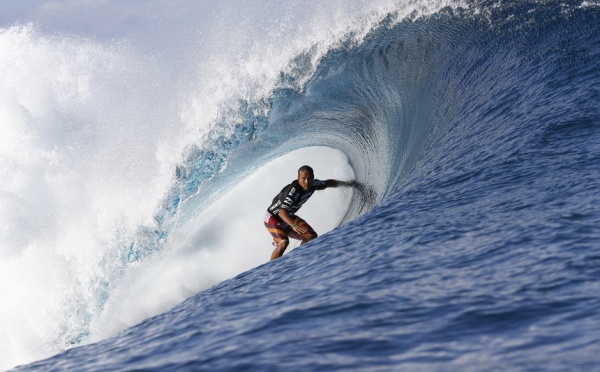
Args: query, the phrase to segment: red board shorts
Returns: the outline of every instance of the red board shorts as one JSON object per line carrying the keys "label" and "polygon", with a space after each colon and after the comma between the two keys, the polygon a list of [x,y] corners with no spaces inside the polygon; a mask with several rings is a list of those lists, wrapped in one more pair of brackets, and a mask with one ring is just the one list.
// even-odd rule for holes
{"label": "red board shorts", "polygon": [[290,216],[294,222],[300,225],[304,225],[308,228],[307,232],[301,235],[296,232],[287,224],[278,217],[274,216],[267,212],[264,219],[264,224],[266,228],[273,237],[273,245],[276,246],[282,241],[289,241],[289,237],[298,240],[303,240],[307,238],[318,236],[317,235],[313,228],[300,217],[293,215]]}

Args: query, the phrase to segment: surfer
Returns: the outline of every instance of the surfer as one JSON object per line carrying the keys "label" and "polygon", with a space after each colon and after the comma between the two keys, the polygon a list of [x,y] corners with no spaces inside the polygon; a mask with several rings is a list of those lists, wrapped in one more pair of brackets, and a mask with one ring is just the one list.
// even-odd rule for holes
{"label": "surfer", "polygon": [[272,254],[271,260],[281,257],[285,251],[289,243],[289,237],[296,239],[301,241],[301,245],[319,236],[308,223],[295,214],[301,207],[312,195],[315,191],[333,187],[350,187],[354,185],[356,181],[341,181],[330,179],[324,181],[315,179],[313,170],[309,165],[305,165],[298,169],[298,178],[288,185],[283,188],[280,192],[273,200],[271,205],[267,210],[264,221],[265,226],[269,232],[273,237],[273,245],[276,246]]}

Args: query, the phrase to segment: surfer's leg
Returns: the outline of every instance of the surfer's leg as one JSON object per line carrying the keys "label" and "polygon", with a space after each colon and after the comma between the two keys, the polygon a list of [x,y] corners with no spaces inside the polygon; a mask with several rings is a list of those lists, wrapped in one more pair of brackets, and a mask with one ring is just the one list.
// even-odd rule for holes
{"label": "surfer's leg", "polygon": [[289,228],[288,226],[269,214],[265,216],[264,224],[266,228],[273,238],[273,245],[276,246],[271,256],[271,260],[281,257],[285,251],[289,243],[288,233],[287,229],[282,226],[282,224]]}
{"label": "surfer's leg", "polygon": [[318,235],[313,230],[313,234],[305,233],[307,234],[302,234],[303,238],[300,244],[301,245],[302,245],[318,237]]}
{"label": "surfer's leg", "polygon": [[272,253],[271,257],[271,261],[272,260],[276,259],[282,256],[286,249],[289,243],[289,240],[284,240],[280,242]]}

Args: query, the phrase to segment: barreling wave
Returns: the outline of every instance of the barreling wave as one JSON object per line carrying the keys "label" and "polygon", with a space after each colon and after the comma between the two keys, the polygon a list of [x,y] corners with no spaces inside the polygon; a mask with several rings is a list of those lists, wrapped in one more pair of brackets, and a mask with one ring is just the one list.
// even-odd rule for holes
{"label": "barreling wave", "polygon": [[484,1],[436,7],[434,12],[407,11],[405,7],[386,13],[367,27],[368,32],[350,31],[332,41],[300,50],[286,66],[276,73],[276,81],[253,82],[257,89],[230,97],[219,104],[218,112],[209,132],[199,142],[186,146],[183,161],[173,169],[173,180],[150,224],[139,226],[133,235],[124,233],[102,259],[102,269],[89,286],[93,303],[80,304],[73,299],[74,320],[61,331],[61,348],[84,342],[90,334],[90,324],[102,315],[115,290],[129,286],[127,274],[139,269],[144,262],[175,248],[174,235],[240,181],[272,160],[294,150],[314,146],[324,146],[340,150],[347,156],[358,184],[341,225],[354,221],[365,236],[370,238],[370,228],[396,212],[387,207],[401,192],[421,201],[419,212],[450,206],[453,198],[440,198],[433,189],[464,195],[460,185],[465,179],[485,180],[501,174],[514,165],[528,144],[558,133],[565,123],[598,123],[599,75],[599,6],[593,3],[554,1],[545,2],[521,1],[502,3]]}
{"label": "barreling wave", "polygon": [[[522,145],[545,130],[544,116],[578,110],[576,99],[581,94],[595,94],[590,84],[584,82],[560,105],[546,106],[558,93],[548,88],[562,77],[553,74],[565,61],[563,48],[581,40],[582,50],[572,50],[572,58],[584,58],[591,41],[597,6],[578,3],[550,2],[542,6],[534,2],[523,1],[499,5],[492,2],[481,2],[441,9],[432,14],[411,13],[405,16],[404,9],[387,14],[363,36],[350,31],[331,44],[324,54],[322,46],[314,46],[298,54],[280,74],[267,97],[240,97],[223,102],[205,142],[188,147],[185,162],[176,168],[174,185],[166,196],[163,206],[155,217],[156,227],[142,227],[135,241],[126,247],[125,261],[134,262],[160,250],[175,225],[192,217],[215,200],[232,185],[269,161],[293,150],[313,146],[325,146],[338,149],[347,155],[359,185],[343,222],[350,221],[367,212],[399,188],[428,172],[435,172],[445,167],[448,161],[479,163]],[[513,126],[533,123],[537,126],[520,132],[519,138],[504,138]],[[561,32],[569,32],[571,39],[566,41],[555,36]],[[581,21],[579,29],[573,30],[574,19]]]}

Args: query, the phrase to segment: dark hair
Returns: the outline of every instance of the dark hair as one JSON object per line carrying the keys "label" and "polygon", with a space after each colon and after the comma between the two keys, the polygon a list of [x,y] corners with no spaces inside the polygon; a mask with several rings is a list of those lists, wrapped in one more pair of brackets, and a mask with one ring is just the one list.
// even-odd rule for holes
{"label": "dark hair", "polygon": [[298,174],[300,174],[300,172],[307,171],[312,175],[314,176],[314,172],[312,168],[313,167],[311,167],[307,165],[304,165],[298,169]]}

